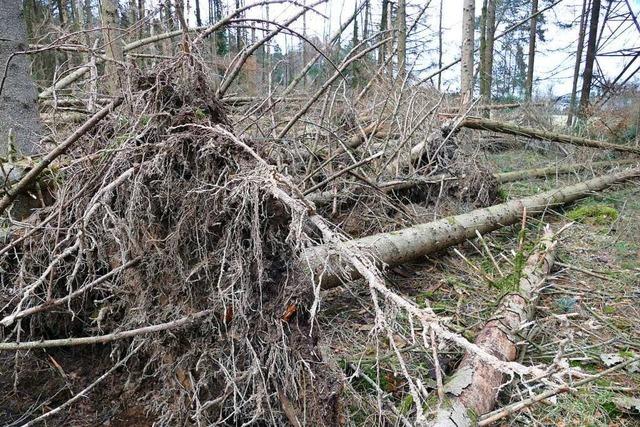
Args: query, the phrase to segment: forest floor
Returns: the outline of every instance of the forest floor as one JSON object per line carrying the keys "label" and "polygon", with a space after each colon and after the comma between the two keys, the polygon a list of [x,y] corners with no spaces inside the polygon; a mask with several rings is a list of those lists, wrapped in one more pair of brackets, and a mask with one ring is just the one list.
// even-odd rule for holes
{"label": "forest floor", "polygon": [[[549,223],[555,231],[574,221],[561,235],[556,257],[557,264],[540,297],[533,326],[521,342],[520,360],[524,365],[550,364],[560,357],[566,358],[571,366],[595,374],[640,353],[640,240],[640,184],[630,181],[561,209],[552,209],[542,217],[529,218],[523,234],[520,225],[507,227],[483,237],[494,259],[487,255],[479,238],[456,247],[460,256],[452,249],[412,264],[390,269],[387,274],[390,285],[422,305],[430,305],[437,314],[449,320],[449,326],[471,340],[489,318],[508,285],[518,253],[526,257],[536,241],[544,224]],[[373,315],[368,289],[360,281],[326,292],[320,322],[328,353],[344,373],[346,381],[344,424],[357,426],[378,424],[378,395],[386,409],[401,413],[410,411],[412,404],[395,355],[385,340],[372,338]],[[574,393],[562,395],[531,407],[503,421],[502,425],[625,426],[640,425],[639,414],[623,399],[640,397],[640,366],[636,364],[577,389]],[[99,376],[109,357],[108,346],[96,346],[79,352],[68,349],[52,349],[40,358],[17,358],[16,367],[21,372],[30,371],[34,380],[15,391],[11,377],[0,378],[0,420],[12,420],[40,404],[42,396],[55,396],[38,412],[55,407]],[[137,396],[146,391],[126,388],[132,379],[124,372],[112,376],[65,416],[56,420],[68,425],[149,425],[153,423],[136,403]],[[499,152],[480,152],[490,169],[501,172],[575,162],[575,158],[563,160],[561,152],[518,148],[508,148]],[[405,326],[405,334],[393,337],[411,370],[430,391],[437,386],[432,355],[412,343],[407,321],[400,313],[394,321]],[[499,195],[505,200],[523,197],[590,178],[603,172],[598,171],[502,184]],[[518,401],[542,390],[530,390],[517,381],[505,386],[500,395],[499,407]],[[453,373],[462,355],[459,350],[444,346],[438,349],[439,364],[448,376]],[[416,223],[433,220],[433,207],[415,204]],[[443,205],[438,216],[457,213]]]}
{"label": "forest floor", "polygon": [[[563,208],[554,209],[540,218],[528,218],[522,253],[526,256],[544,224],[550,223],[554,231],[574,222],[561,236],[553,272],[540,297],[533,328],[522,340],[520,359],[525,365],[550,364],[559,356],[566,358],[570,365],[593,375],[640,352],[640,255],[640,185],[631,181]],[[521,226],[502,228],[484,238],[496,262],[491,261],[478,238],[458,247],[464,259],[451,250],[444,254],[436,254],[423,262],[390,270],[387,277],[394,286],[420,303],[429,303],[436,313],[450,319],[451,328],[472,339],[490,317],[512,272]],[[405,396],[396,358],[387,343],[370,339],[373,314],[367,301],[367,288],[354,286],[333,291],[326,306],[324,326],[334,332],[329,338],[336,359],[345,371],[352,387],[348,392],[352,393],[349,418],[353,425],[369,425],[376,422],[373,407],[377,390],[369,379],[379,382],[385,402],[401,411],[411,407]],[[573,426],[640,425],[639,413],[624,399],[640,397],[640,366],[631,364],[623,370],[590,383],[569,394],[560,395],[544,403],[535,405],[515,416],[504,420],[504,424]],[[513,149],[484,154],[488,163],[501,172],[553,165],[561,159],[534,149]],[[575,174],[503,184],[499,193],[503,199],[519,198],[591,178],[594,172]],[[408,328],[407,335],[394,337],[414,372],[423,372],[426,388],[435,388],[433,359],[418,346],[412,346]],[[500,396],[500,406],[530,397],[529,391],[519,383],[506,385]],[[448,375],[452,373],[461,354],[445,347],[439,351],[439,363]],[[381,357],[381,364],[375,364],[376,353]]]}

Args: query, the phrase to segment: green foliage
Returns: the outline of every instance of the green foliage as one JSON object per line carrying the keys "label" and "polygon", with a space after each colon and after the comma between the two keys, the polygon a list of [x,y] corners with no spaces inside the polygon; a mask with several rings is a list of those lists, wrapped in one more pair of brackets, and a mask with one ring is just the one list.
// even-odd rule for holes
{"label": "green foliage", "polygon": [[573,312],[575,308],[578,300],[574,297],[561,297],[554,300],[554,304],[557,310],[563,313]]}
{"label": "green foliage", "polygon": [[573,221],[580,222],[589,222],[600,225],[610,224],[618,218],[619,214],[617,210],[613,206],[602,204],[590,204],[578,207],[568,212],[567,217]]}

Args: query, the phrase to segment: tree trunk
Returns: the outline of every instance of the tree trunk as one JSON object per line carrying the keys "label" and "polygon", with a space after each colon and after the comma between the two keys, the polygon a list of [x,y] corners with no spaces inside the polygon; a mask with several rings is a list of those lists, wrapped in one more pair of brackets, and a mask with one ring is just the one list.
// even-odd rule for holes
{"label": "tree trunk", "polygon": [[[522,269],[517,287],[503,296],[497,309],[476,337],[475,344],[501,360],[511,362],[516,360],[517,352],[516,344],[519,340],[517,334],[522,330],[523,326],[532,320],[539,291],[551,271],[556,245],[551,229],[547,226],[537,249],[528,259]],[[462,391],[456,390],[455,394],[449,394],[447,403],[441,407],[436,415],[434,427],[457,427],[474,425],[474,421],[470,415],[472,412],[475,416],[489,413],[495,405],[498,392],[504,381],[503,373],[467,351],[450,382],[455,381],[457,385],[463,385]]]}
{"label": "tree trunk", "polygon": [[533,79],[536,42],[537,25],[538,17],[537,13],[538,9],[538,0],[531,0],[531,14],[532,16],[530,25],[528,58],[527,73],[525,84],[525,99],[529,101],[532,99]]}
{"label": "tree trunk", "polygon": [[533,129],[487,119],[467,117],[459,124],[459,127],[465,127],[480,130],[485,130],[514,135],[519,136],[525,136],[530,138],[569,144],[579,146],[613,150],[621,152],[627,152],[640,154],[640,149],[624,145],[616,144],[568,135],[561,134]]}
{"label": "tree trunk", "polygon": [[[573,185],[559,188],[532,196],[481,209],[388,233],[381,233],[347,242],[346,246],[360,249],[372,255],[377,262],[390,266],[402,264],[441,250],[474,237],[477,231],[484,234],[508,225],[514,224],[521,220],[524,208],[529,215],[543,213],[551,206],[566,204],[587,196],[595,191],[600,191],[615,183],[640,176],[640,168],[599,177]],[[357,269],[336,255],[330,245],[320,245],[305,250],[303,258],[308,264],[310,271],[318,280],[324,289],[339,286],[342,279],[352,279],[358,277]]]}
{"label": "tree trunk", "polygon": [[398,72],[399,80],[403,80],[406,73],[406,46],[407,38],[406,15],[406,0],[398,0],[397,20],[398,36],[397,48],[398,50]]}
{"label": "tree trunk", "polygon": [[393,21],[393,2],[389,1],[387,4],[387,29],[390,30],[388,35],[390,37],[386,44],[386,51],[388,56],[387,67],[387,74],[390,79],[393,77],[393,62],[392,58],[393,54],[393,40],[395,36],[394,32]]}
{"label": "tree trunk", "polygon": [[464,0],[463,6],[462,27],[461,65],[461,102],[463,106],[468,104],[473,98],[473,77],[474,73],[473,68],[474,36],[475,0]]}
{"label": "tree trunk", "polygon": [[202,26],[202,21],[200,4],[200,0],[194,0],[195,6],[195,12],[196,24],[198,27]]}
{"label": "tree trunk", "polygon": [[[481,13],[480,23],[479,46],[479,61],[478,65],[480,81],[480,95],[482,95],[483,65],[485,59],[486,53],[486,34],[487,26],[488,0],[483,0],[482,4]],[[485,100],[484,103],[488,103]]]}
{"label": "tree trunk", "polygon": [[113,95],[119,92],[121,87],[120,70],[118,63],[122,63],[124,60],[123,48],[117,27],[117,3],[113,0],[102,0],[101,5],[101,18],[102,22],[106,54],[105,73],[107,77],[107,84],[108,92]]}
{"label": "tree trunk", "polygon": [[579,73],[582,60],[582,54],[584,46],[584,42],[586,29],[586,24],[588,20],[588,14],[590,6],[590,0],[583,0],[582,11],[576,53],[576,58],[574,70],[570,100],[567,117],[567,127],[571,126],[573,122],[573,118],[575,111],[576,104],[577,86],[579,78]]}
{"label": "tree trunk", "polygon": [[[496,27],[495,20],[496,4],[496,0],[487,0],[487,12],[485,36],[485,54],[480,65],[481,69],[480,76],[480,93],[484,104],[490,104],[492,95],[491,91],[493,70],[494,40]],[[483,117],[490,117],[490,108],[486,108],[482,110]]]}
{"label": "tree trunk", "polygon": [[[0,62],[2,69],[0,76],[4,76],[4,81],[0,83],[1,100],[0,105],[0,152],[3,156],[12,157],[16,155],[15,151],[25,154],[32,154],[37,151],[37,145],[42,135],[42,125],[39,118],[36,100],[37,95],[36,88],[31,77],[30,65],[26,55],[15,55],[16,52],[24,51],[28,49],[26,30],[22,15],[22,1],[0,1]],[[4,69],[8,62],[8,68]]]}
{"label": "tree trunk", "polygon": [[[384,33],[387,29],[387,16],[389,0],[382,0],[381,9],[380,31],[381,35],[380,36],[380,40],[384,39],[387,35]],[[378,64],[383,65],[386,59],[386,44],[382,44],[379,49]]]}
{"label": "tree trunk", "polygon": [[591,12],[591,17],[588,37],[582,88],[580,102],[579,116],[583,118],[586,116],[589,105],[591,86],[593,74],[593,70],[596,54],[596,43],[601,0],[593,0]]}
{"label": "tree trunk", "polygon": [[[442,69],[443,49],[443,31],[442,27],[443,15],[443,1],[445,0],[440,0],[439,14],[438,35],[438,69]],[[438,82],[437,84],[438,90],[441,90],[442,73],[438,73]]]}

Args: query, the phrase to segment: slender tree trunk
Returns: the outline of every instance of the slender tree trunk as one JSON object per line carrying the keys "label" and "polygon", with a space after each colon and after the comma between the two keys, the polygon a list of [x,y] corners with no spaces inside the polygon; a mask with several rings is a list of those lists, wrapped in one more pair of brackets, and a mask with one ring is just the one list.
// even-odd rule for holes
{"label": "slender tree trunk", "polygon": [[593,74],[593,70],[596,54],[596,42],[598,30],[598,25],[600,10],[601,0],[593,0],[591,12],[591,17],[588,37],[582,88],[580,100],[580,105],[579,116],[583,118],[587,115],[589,105],[591,86]]}
{"label": "slender tree trunk", "polygon": [[[392,58],[393,52],[393,41],[395,37],[393,31],[386,35],[390,37],[386,47],[386,51],[389,59],[387,67],[387,74],[389,78],[393,78],[393,62]],[[393,24],[393,4],[390,0],[387,4],[387,29],[392,30],[394,29]]]}
{"label": "slender tree trunk", "polygon": [[108,93],[113,94],[119,93],[120,88],[120,67],[116,62],[124,62],[124,57],[122,43],[117,30],[117,3],[113,0],[102,0],[101,5],[101,16],[103,29],[105,48],[107,60],[105,64],[105,72],[107,76],[108,85]]}
{"label": "slender tree trunk", "polygon": [[[443,30],[442,26],[443,16],[443,1],[445,0],[440,0],[439,11],[438,37],[438,69],[442,69],[443,49]],[[442,73],[438,73],[438,90],[441,90],[442,77]]]}
{"label": "slender tree trunk", "polygon": [[[487,12],[485,36],[485,54],[480,65],[481,66],[480,79],[480,91],[485,103],[490,104],[492,96],[491,95],[493,68],[494,42],[496,25],[495,22],[496,0],[487,0]],[[490,109],[487,108],[482,110],[483,116],[490,117]]]}
{"label": "slender tree trunk", "polygon": [[482,83],[483,65],[486,54],[486,36],[487,38],[486,30],[488,7],[488,0],[483,0],[482,3],[479,33],[479,61],[478,65],[479,69],[480,85],[480,93],[482,96]]}
{"label": "slender tree trunk", "polygon": [[404,79],[406,72],[406,46],[407,38],[406,15],[406,0],[398,0],[397,20],[398,38],[398,75],[400,80]]}
{"label": "slender tree trunk", "polygon": [[[380,38],[381,40],[388,36],[384,33],[387,29],[387,23],[388,21],[387,17],[389,0],[382,0],[381,10],[380,33],[381,33]],[[379,49],[378,64],[381,65],[385,63],[386,57],[386,43],[381,45]]]}
{"label": "slender tree trunk", "polygon": [[586,25],[588,21],[588,15],[590,8],[590,0],[583,0],[582,12],[579,30],[578,42],[576,52],[576,58],[573,77],[571,94],[567,117],[567,127],[571,126],[573,122],[573,117],[575,113],[576,103],[577,87],[582,59],[582,55],[586,30]]}
{"label": "slender tree trunk", "polygon": [[[145,6],[145,1],[143,0],[138,0],[137,11],[138,9],[138,20],[142,22],[145,18],[146,13]],[[138,32],[139,38],[143,38],[146,34],[145,29],[146,25],[141,25]]]}
{"label": "slender tree trunk", "polygon": [[369,36],[370,13],[370,0],[365,0],[364,9],[364,21],[362,33],[363,35],[363,40],[366,40]]}
{"label": "slender tree trunk", "polygon": [[196,24],[198,27],[202,26],[202,21],[200,4],[200,0],[194,0],[195,4],[195,12]]}
{"label": "slender tree trunk", "polygon": [[473,74],[474,32],[475,0],[464,0],[463,7],[462,37],[461,56],[461,102],[463,106],[471,101],[473,97]]}
{"label": "slender tree trunk", "polygon": [[[129,26],[131,26],[135,25],[138,20],[137,15],[137,0],[129,0],[129,11],[128,9],[129,15]],[[135,35],[133,38],[135,39]]]}
{"label": "slender tree trunk", "polygon": [[532,16],[530,24],[529,43],[527,74],[525,84],[525,99],[530,101],[532,98],[533,81],[536,41],[537,25],[538,17],[537,13],[538,9],[538,0],[531,0],[531,14]]}

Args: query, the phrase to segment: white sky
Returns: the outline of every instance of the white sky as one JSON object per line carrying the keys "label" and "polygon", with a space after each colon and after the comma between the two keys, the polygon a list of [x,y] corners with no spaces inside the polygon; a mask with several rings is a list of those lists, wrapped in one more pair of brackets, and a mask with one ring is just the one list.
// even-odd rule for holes
{"label": "white sky", "polygon": [[[556,96],[570,93],[578,31],[578,25],[565,29],[559,27],[556,23],[569,24],[577,21],[581,12],[582,0],[564,0],[559,4],[545,13],[546,42],[537,42],[534,72],[534,77],[537,81],[533,89],[543,95],[550,93]],[[310,12],[307,16],[307,32],[309,37],[316,36],[322,38],[338,29],[341,22],[352,14],[357,0],[329,0],[315,9],[327,18]],[[437,41],[435,36],[438,24],[439,0],[432,0],[423,20],[427,27],[423,27],[409,40],[423,51],[417,59],[415,68],[424,68],[437,61]],[[443,63],[446,64],[459,57],[461,34],[462,0],[444,0],[443,15]],[[630,21],[622,27],[627,29],[617,38],[606,44],[605,52],[624,48],[640,47],[640,33]],[[613,79],[630,59],[615,57],[602,57],[598,59],[602,70],[609,79]],[[283,21],[299,10],[295,5],[270,5],[270,18],[279,22]],[[456,90],[459,83],[459,66],[455,66],[443,74],[446,89]],[[408,0],[408,26],[412,23],[414,17],[423,6],[426,0]],[[278,36],[276,41],[284,51],[300,42],[292,36]],[[379,0],[371,0],[373,11],[373,22],[376,26],[379,21]],[[204,21],[208,16],[207,0],[199,0],[203,8],[202,15]],[[264,10],[261,8],[249,13],[248,17],[264,17]],[[640,16],[640,0],[630,0],[636,14]],[[302,31],[302,19],[290,27],[297,31]],[[481,14],[481,0],[476,0],[476,16]],[[350,38],[351,28],[344,35],[345,40]],[[502,25],[497,28],[497,34],[506,27]],[[190,24],[195,24],[193,15],[190,20]],[[540,8],[544,7],[544,2],[540,1]],[[306,0],[307,4],[312,4],[312,0]],[[638,65],[633,65],[629,73]],[[601,14],[601,21],[604,14],[604,8]],[[252,0],[245,0],[249,5]]]}

